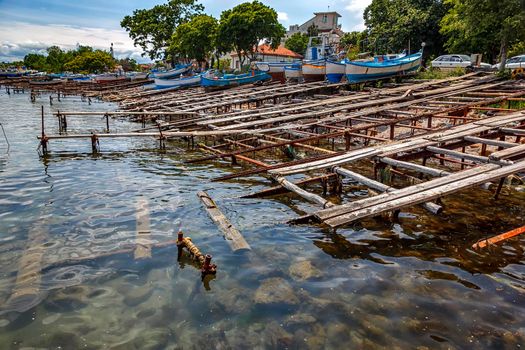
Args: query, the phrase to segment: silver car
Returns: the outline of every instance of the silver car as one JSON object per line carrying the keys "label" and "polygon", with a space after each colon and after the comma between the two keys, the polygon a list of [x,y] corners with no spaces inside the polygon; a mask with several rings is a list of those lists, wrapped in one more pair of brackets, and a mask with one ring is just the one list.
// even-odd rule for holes
{"label": "silver car", "polygon": [[[431,62],[431,67],[441,69],[446,69],[463,68],[472,67],[473,64],[470,56],[466,55],[456,54],[451,55],[444,55],[440,56]],[[482,62],[480,66],[483,68],[490,68],[490,65]]]}
{"label": "silver car", "polygon": [[[520,56],[515,56],[511,58],[506,60],[505,68],[509,69],[524,68],[525,68],[525,55],[518,55]],[[496,69],[499,68],[499,63],[495,65],[492,67]]]}

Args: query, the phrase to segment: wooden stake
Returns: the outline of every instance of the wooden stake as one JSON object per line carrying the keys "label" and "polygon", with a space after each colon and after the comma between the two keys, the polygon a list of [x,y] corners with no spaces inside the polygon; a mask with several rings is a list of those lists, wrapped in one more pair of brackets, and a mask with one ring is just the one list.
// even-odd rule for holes
{"label": "wooden stake", "polygon": [[521,226],[523,227],[517,228],[515,229],[507,232],[487,239],[481,240],[476,243],[471,247],[474,249],[478,249],[483,248],[496,243],[503,241],[521,234],[525,233],[525,226]]}

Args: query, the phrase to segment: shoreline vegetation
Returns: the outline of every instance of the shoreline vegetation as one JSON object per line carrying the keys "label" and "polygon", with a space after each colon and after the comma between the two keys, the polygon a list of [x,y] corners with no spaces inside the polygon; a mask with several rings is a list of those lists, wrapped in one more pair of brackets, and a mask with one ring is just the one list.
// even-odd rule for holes
{"label": "shoreline vegetation", "polygon": [[[518,0],[502,0],[497,2],[486,0],[373,0],[363,13],[365,30],[345,33],[341,38],[338,49],[345,52],[347,58],[354,59],[361,53],[382,54],[400,52],[408,48],[411,52],[425,42],[424,60],[428,62],[442,53],[480,53],[489,63],[503,62],[509,57],[525,53],[525,2]],[[138,9],[123,18],[120,24],[126,30],[136,46],[143,50],[143,54],[159,65],[195,61],[200,67],[226,69],[228,60],[224,55],[234,51],[241,60],[242,67],[256,59],[258,45],[263,42],[275,49],[281,44],[298,54],[304,54],[310,37],[317,37],[318,31],[314,24],[308,29],[308,33],[295,33],[285,40],[286,30],[279,22],[276,10],[258,1],[246,2],[222,12],[218,19],[206,14],[204,6],[193,0],[171,0],[148,9]],[[114,59],[111,51],[95,50],[88,46],[79,46],[76,50],[63,51],[57,46],[48,47],[46,54],[29,53],[22,62],[14,62],[10,65],[24,65],[28,68],[57,73],[65,70],[84,73],[96,73],[122,65],[124,70],[136,70],[140,68],[132,58]]]}

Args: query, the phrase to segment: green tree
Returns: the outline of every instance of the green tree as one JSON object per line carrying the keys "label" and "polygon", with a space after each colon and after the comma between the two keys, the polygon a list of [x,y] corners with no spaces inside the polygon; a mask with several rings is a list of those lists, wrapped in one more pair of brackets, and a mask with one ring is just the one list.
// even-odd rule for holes
{"label": "green tree", "polygon": [[425,53],[433,55],[441,53],[443,48],[443,38],[439,31],[440,22],[447,11],[447,5],[441,0],[372,0],[372,3],[364,10],[364,18],[369,41],[372,49],[378,53],[384,53],[388,51],[400,51],[407,48],[410,42],[411,49],[418,47],[422,42],[426,43]]}
{"label": "green tree", "polygon": [[241,60],[241,65],[243,65],[246,57],[248,57],[252,60],[255,59],[258,45],[260,41],[264,40],[274,49],[278,47],[282,38],[285,33],[285,29],[278,21],[276,11],[258,1],[253,1],[240,4],[229,10],[222,12],[219,26],[217,40],[227,47],[233,48],[236,52]]}
{"label": "green tree", "polygon": [[65,70],[70,71],[77,73],[79,72],[86,73],[100,73],[114,68],[115,64],[115,60],[113,58],[110,53],[100,50],[96,50],[92,51],[88,51],[78,54],[70,61],[65,64],[64,67]]}
{"label": "green tree", "polygon": [[35,70],[44,71],[46,70],[46,58],[45,56],[41,54],[29,53],[24,58],[24,66]]}
{"label": "green tree", "polygon": [[216,38],[218,25],[217,21],[214,17],[206,15],[199,15],[192,18],[189,22],[179,25],[176,30],[171,39],[171,43],[169,49],[170,53],[179,55],[179,56],[191,59],[195,59],[200,63],[208,60],[213,55]]}
{"label": "green tree", "polygon": [[515,46],[521,41],[525,40],[525,1],[521,0],[444,0],[452,8],[443,19],[441,31],[447,38],[446,47],[451,51],[458,51],[482,53],[490,59],[494,59],[499,54],[501,61],[500,69],[504,69],[504,65],[509,47]]}
{"label": "green tree", "polygon": [[167,55],[165,51],[174,32],[177,26],[188,21],[193,16],[200,13],[204,7],[200,4],[196,4],[196,0],[170,0],[165,4],[157,5],[150,9],[136,9],[131,16],[125,16],[121,22],[121,26],[126,29],[130,36],[134,41],[134,46],[140,46],[149,57],[153,60]]}
{"label": "green tree", "polygon": [[319,34],[319,29],[317,25],[313,24],[307,28],[307,36],[310,37],[317,37]]}
{"label": "green tree", "polygon": [[47,48],[47,52],[46,63],[47,69],[51,72],[62,72],[67,59],[66,54],[60,47],[56,46],[52,46]]}
{"label": "green tree", "polygon": [[308,45],[308,41],[309,39],[307,35],[303,33],[293,33],[285,42],[285,47],[290,50],[300,54],[304,55]]}

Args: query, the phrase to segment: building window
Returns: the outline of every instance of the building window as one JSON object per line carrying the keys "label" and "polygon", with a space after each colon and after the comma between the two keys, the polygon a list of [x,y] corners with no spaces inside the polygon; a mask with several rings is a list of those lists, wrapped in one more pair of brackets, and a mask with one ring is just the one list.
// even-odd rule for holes
{"label": "building window", "polygon": [[327,15],[323,15],[322,23],[323,21],[323,23],[327,23]]}

